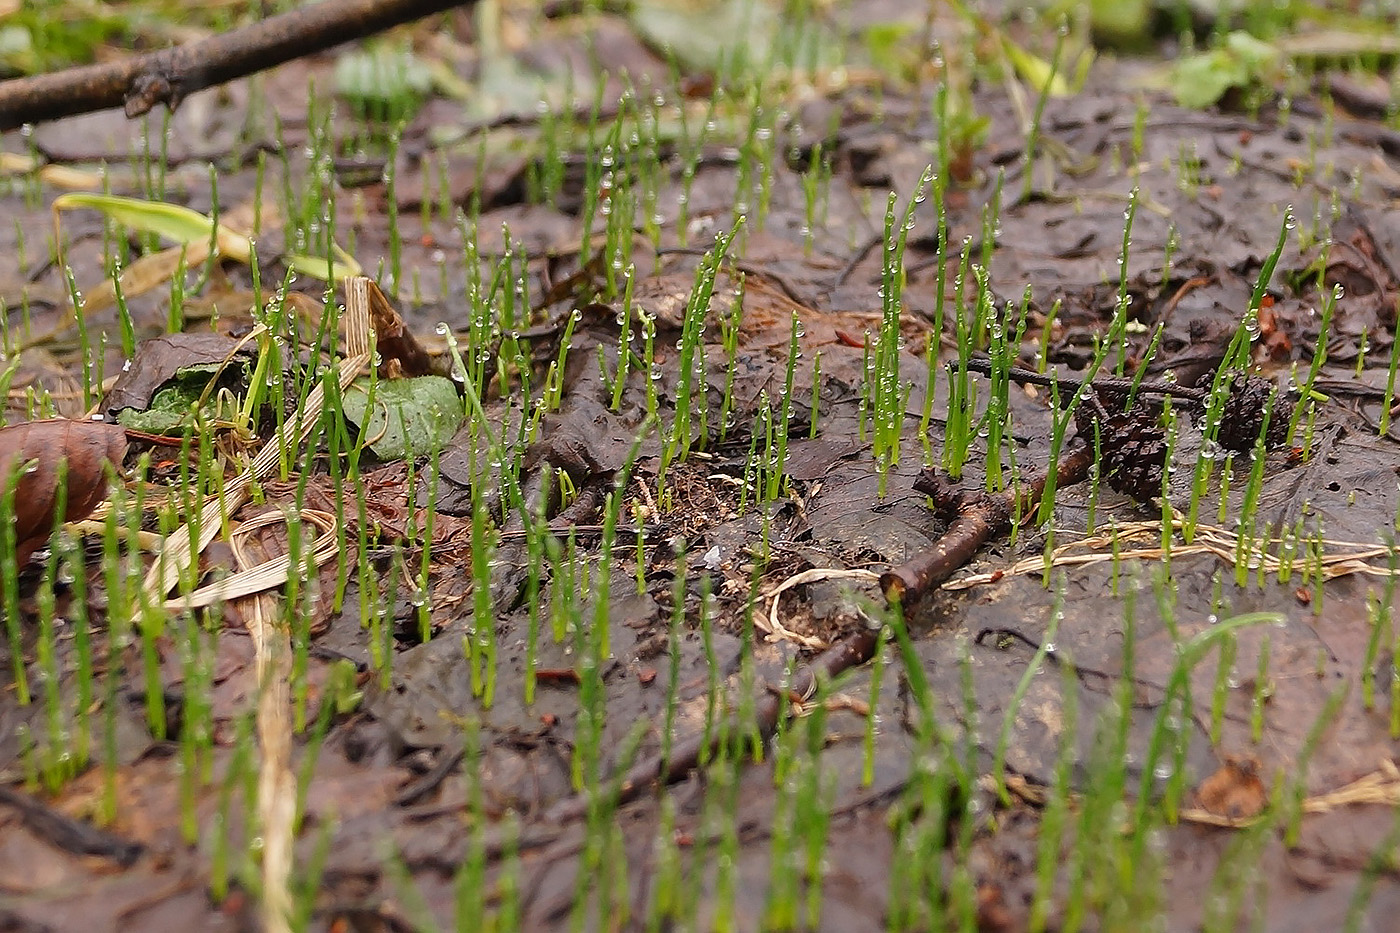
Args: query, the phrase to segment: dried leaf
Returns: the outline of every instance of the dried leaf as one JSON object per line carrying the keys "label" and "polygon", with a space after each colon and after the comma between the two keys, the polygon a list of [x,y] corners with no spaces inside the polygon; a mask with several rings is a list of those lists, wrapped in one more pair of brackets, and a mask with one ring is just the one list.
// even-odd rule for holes
{"label": "dried leaf", "polygon": [[376,339],[376,348],[382,361],[379,367],[380,377],[390,377],[390,362],[398,363],[399,372],[395,375],[403,377],[414,377],[432,374],[444,375],[435,371],[430,357],[407,326],[403,319],[376,285],[370,289],[370,309],[371,323]]}
{"label": "dried leaf", "polygon": [[114,384],[104,401],[102,410],[112,419],[128,408],[143,412],[148,409],[158,390],[187,373],[195,376],[193,391],[196,398],[213,375],[227,373],[230,383],[245,380],[256,356],[256,346],[218,334],[181,334],[163,335],[140,343],[131,362]]}
{"label": "dried leaf", "polygon": [[62,483],[61,465],[66,461],[66,494],[62,521],[75,521],[86,517],[107,496],[106,465],[120,463],[128,444],[123,429],[112,424],[64,419],[51,419],[18,424],[0,429],[0,480],[7,490],[16,471],[20,471],[12,501],[19,564],[23,564],[46,541],[53,527]]}
{"label": "dried leaf", "polygon": [[1213,814],[1231,819],[1244,819],[1255,816],[1262,812],[1268,801],[1268,791],[1258,773],[1259,762],[1253,758],[1228,756],[1220,768],[1201,783],[1196,792],[1197,800],[1201,808]]}

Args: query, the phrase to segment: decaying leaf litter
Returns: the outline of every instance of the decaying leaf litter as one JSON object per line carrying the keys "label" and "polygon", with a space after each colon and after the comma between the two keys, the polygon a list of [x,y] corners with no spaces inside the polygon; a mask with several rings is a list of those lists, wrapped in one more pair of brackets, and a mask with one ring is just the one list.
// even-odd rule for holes
{"label": "decaying leaf litter", "polygon": [[[989,125],[936,196],[913,197],[949,120],[934,81],[850,80],[712,111],[702,86],[679,136],[607,135],[627,81],[676,107],[683,90],[638,23],[592,12],[584,20],[606,72],[595,95],[576,16],[563,16],[501,62],[575,69],[575,96],[607,112],[591,135],[519,101],[487,116],[435,95],[394,139],[347,144],[324,102],[307,117],[306,81],[328,89],[332,58],[303,61],[189,101],[173,116],[158,187],[138,154],[162,127],[99,114],[36,128],[37,151],[83,171],[106,159],[113,193],[181,202],[251,240],[258,268],[177,251],[184,276],[72,320],[71,289],[94,294],[118,253],[128,268],[167,245],[67,210],[59,234],[74,281],[39,251],[53,227],[51,186],[15,181],[0,280],[9,313],[8,420],[150,407],[168,377],[114,399],[99,386],[125,368],[124,326],[145,342],[131,364],[171,370],[172,329],[209,340],[197,362],[228,380],[175,405],[208,404],[194,432],[161,445],[133,437],[114,512],[6,577],[10,688],[0,701],[3,910],[22,927],[240,927],[283,912],[319,928],[592,925],[915,927],[1125,926],[1161,914],[1172,929],[1258,918],[1269,929],[1315,929],[1348,914],[1383,919],[1398,893],[1393,879],[1396,689],[1390,607],[1397,457],[1387,428],[1397,280],[1394,130],[1311,92],[1246,109],[1184,110],[1159,91],[1122,92],[1136,66],[1100,60],[1078,94],[1046,99],[1029,149],[1022,100],[1004,84],[983,82],[970,105]],[[1135,501],[1092,479],[1058,488],[1049,525],[1017,512],[942,589],[911,603],[903,642],[877,581],[937,547],[984,485],[988,447],[976,440],[948,509],[931,509],[925,463],[946,467],[948,426],[972,385],[973,437],[992,379],[950,376],[978,303],[995,312],[1021,366],[1078,374],[1119,315],[1124,372],[1194,387],[1228,355],[1263,268],[1274,260],[1250,361],[1269,378],[1307,377],[1320,334],[1327,351],[1288,446],[1234,453],[1222,510],[1219,471],[1191,513],[1201,427],[1183,414],[1173,422],[1166,503]],[[363,421],[319,419],[239,511],[210,511],[201,583],[284,553],[298,569],[281,594],[230,598],[209,617],[143,603],[139,619],[112,623],[113,585],[148,572],[133,543],[165,538],[200,505],[189,479],[202,460],[230,481],[306,408],[293,392],[235,428],[249,379],[325,390],[359,373],[312,270],[284,280],[285,255],[327,255],[287,192],[307,192],[350,260],[374,269],[428,358],[383,350]],[[1005,394],[1004,472],[1031,484],[1075,430],[1048,387],[1011,383]],[[422,456],[381,455],[397,379],[455,373],[457,433]],[[873,371],[890,286],[903,297],[893,336],[898,462],[879,468]],[[254,375],[255,305],[289,284],[283,363]],[[807,697],[805,666],[858,644],[877,657]],[[913,217],[898,282],[885,277],[887,192]],[[362,187],[354,167],[393,168]]]}

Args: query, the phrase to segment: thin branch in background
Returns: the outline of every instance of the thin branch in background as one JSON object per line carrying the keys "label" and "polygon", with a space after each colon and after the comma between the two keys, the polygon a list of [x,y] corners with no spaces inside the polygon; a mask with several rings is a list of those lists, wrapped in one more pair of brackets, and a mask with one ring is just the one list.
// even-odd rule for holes
{"label": "thin branch in background", "polygon": [[325,0],[319,3],[275,16],[230,32],[119,61],[86,66],[0,82],[0,131],[85,113],[123,106],[128,117],[141,116],[163,102],[173,111],[189,94],[455,7],[473,6],[477,0]]}

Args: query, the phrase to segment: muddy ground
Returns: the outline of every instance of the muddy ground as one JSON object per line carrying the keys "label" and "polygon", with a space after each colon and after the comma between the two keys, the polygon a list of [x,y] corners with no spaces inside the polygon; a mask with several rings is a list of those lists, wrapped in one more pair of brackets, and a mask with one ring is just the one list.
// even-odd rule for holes
{"label": "muddy ground", "polygon": [[[1066,373],[1083,366],[1116,304],[1128,193],[1139,190],[1126,273],[1135,360],[1158,324],[1164,329],[1149,371],[1191,382],[1221,359],[1290,205],[1298,217],[1270,287],[1273,309],[1254,358],[1270,377],[1308,366],[1319,331],[1319,240],[1331,235],[1322,287],[1340,286],[1310,450],[1270,453],[1259,503],[1261,525],[1321,527],[1331,554],[1382,544],[1395,529],[1400,436],[1378,433],[1400,289],[1400,133],[1311,93],[1265,100],[1256,112],[1182,109],[1163,91],[1129,90],[1145,63],[1100,59],[1082,92],[1046,102],[1038,158],[1026,165],[1024,133],[1004,86],[979,86],[972,101],[990,128],[947,194],[947,242],[982,254],[985,206],[1001,191],[988,279],[999,306],[1032,296],[1023,360],[1031,365],[1050,308],[1048,363]],[[881,497],[875,461],[859,430],[864,335],[879,325],[880,242],[887,191],[912,192],[937,137],[932,86],[860,79],[790,101],[779,128],[768,212],[718,278],[721,311],[745,274],[734,432],[670,474],[671,498],[644,514],[640,594],[632,548],[611,586],[604,767],[613,768],[641,722],[639,756],[660,749],[669,672],[678,669],[677,735],[704,728],[710,679],[723,680],[732,704],[756,690],[738,674],[746,636],[759,679],[777,685],[786,667],[866,624],[883,600],[871,580],[815,580],[777,596],[785,638],[746,627],[756,539],[768,527],[758,612],[766,621],[777,583],[810,568],[881,572],[931,547],[947,526],[911,486],[924,461],[919,416],[933,390],[932,451],[939,451],[947,381],[930,386],[924,359],[935,304],[937,223],[926,200],[908,247],[903,375],[910,387],[901,460]],[[1321,585],[1269,575],[1239,586],[1225,557],[1200,551],[1138,558],[1011,573],[1016,561],[1043,553],[1044,528],[993,541],[910,621],[915,650],[955,747],[970,738],[978,772],[991,770],[1003,718],[1050,625],[1055,646],[1021,701],[1006,743],[1005,766],[1021,791],[1000,802],[983,790],[964,815],[976,823],[959,861],[974,881],[979,928],[1016,931],[1028,925],[1042,807],[1035,789],[1052,786],[1069,729],[1073,787],[1089,787],[1105,760],[1092,723],[1120,707],[1126,615],[1135,621],[1133,692],[1125,720],[1129,785],[1135,788],[1181,640],[1241,612],[1276,611],[1282,623],[1239,630],[1217,737],[1209,723],[1218,665],[1213,657],[1192,671],[1193,729],[1174,766],[1196,811],[1239,814],[1203,796],[1202,783],[1232,760],[1243,797],[1262,785],[1318,800],[1371,774],[1394,785],[1391,637],[1373,660],[1374,703],[1361,691],[1375,599],[1387,598],[1382,554]],[[487,858],[489,877],[513,865],[524,929],[566,928],[585,857],[585,819],[557,819],[571,792],[571,756],[579,709],[577,679],[546,680],[529,706],[518,688],[530,608],[519,592],[524,555],[505,538],[493,577],[500,679],[491,709],[474,698],[461,644],[471,620],[467,502],[442,509],[430,602],[431,638],[419,644],[415,606],[402,596],[389,686],[366,673],[362,706],[335,719],[313,764],[297,861],[324,858],[313,929],[413,929],[409,877],[426,913],[450,922],[456,872],[481,837],[472,818],[519,826],[519,858]],[[107,833],[140,847],[87,855],[64,847],[37,807],[83,819],[103,788],[97,767],[32,806],[0,799],[0,914],[5,930],[242,929],[256,924],[255,895],[238,887],[219,904],[208,893],[213,828],[191,846],[180,837],[179,758],[147,728],[138,664],[116,696],[119,814]],[[337,187],[337,222],[366,268],[377,263],[396,212],[407,270],[420,270],[418,296],[403,288],[400,309],[428,342],[438,321],[463,328],[463,265],[434,256],[461,248],[448,220],[419,221],[422,193],[446,182],[459,205],[479,195],[478,248],[489,263],[502,252],[502,225],[526,250],[534,295],[579,274],[580,203],[568,188],[555,205],[525,203],[529,154],[424,158],[444,126],[487,133],[488,122],[459,103],[434,98],[405,129],[395,186]],[[1385,930],[1400,904],[1394,857],[1372,858],[1395,838],[1391,806],[1336,801],[1302,817],[1296,836],[1280,825],[1261,834],[1184,819],[1151,835],[1165,929],[1192,930],[1234,890],[1257,928],[1284,932],[1335,928],[1363,881],[1374,885],[1359,928]],[[890,824],[923,757],[901,656],[884,651],[872,774],[862,773],[870,663],[839,680],[825,715],[821,769],[828,820],[820,927],[844,931],[880,927],[903,859]],[[655,840],[668,820],[707,929],[719,876],[718,794],[737,839],[737,870],[727,874],[735,929],[755,929],[773,880],[769,854],[777,807],[771,759],[738,769],[734,787],[695,772],[623,805],[616,815],[635,925],[665,872]],[[291,152],[290,171],[303,173],[307,78],[325,86],[333,59],[322,55],[272,71],[253,96],[246,81],[190,98],[170,123],[170,199],[210,209],[209,160],[219,164],[218,197],[225,210],[253,198],[256,175],[242,133]],[[605,411],[596,348],[615,353],[618,325],[613,309],[591,307],[578,324],[562,403],[526,463],[567,468],[585,490],[610,488],[644,412],[645,374],[633,374],[620,414]],[[662,249],[638,245],[636,303],[657,316],[666,348],[704,246],[733,224],[738,163],[730,146],[715,144],[695,174],[681,246],[676,159],[658,200]],[[792,313],[804,327],[792,398],[796,423],[810,424],[814,358],[820,353],[818,432],[791,447],[791,496],[766,510],[740,509],[739,487],[759,400],[782,392]],[[14,310],[25,295],[36,334],[66,309],[63,276],[37,256],[52,228],[44,197],[7,194],[0,238],[0,296]],[[60,164],[111,163],[114,191],[133,190],[143,126],[108,112],[38,127],[32,142]],[[237,723],[256,693],[251,644],[234,617],[214,642],[215,774],[228,767]],[[1088,485],[1061,490],[1053,523],[1062,544],[1110,523],[1161,522],[1161,510]],[[669,66],[618,17],[598,16],[594,42],[612,69],[603,99],[621,92],[620,73],[670,87]],[[372,659],[353,590],[343,613],[328,615],[307,662],[313,709],[331,663],[346,658],[368,672]],[[1040,471],[1049,455],[1052,413],[1044,393],[1012,388],[1010,413],[1018,465]],[[12,387],[41,383],[58,397],[79,383],[73,345],[57,339],[29,349]],[[573,71],[580,98],[590,99],[595,78],[576,36],[564,28],[523,45],[521,59]],[[42,714],[0,689],[0,773],[17,793],[25,787],[19,727]],[[826,216],[808,247],[801,173],[818,142],[833,164]],[[101,272],[102,221],[72,218],[70,260],[80,281]],[[368,474],[385,526],[404,521],[408,488],[402,463]],[[540,359],[548,359],[573,295],[538,308]],[[597,548],[597,497],[570,513],[580,549]],[[656,491],[657,450],[645,443],[629,499]],[[164,327],[160,298],[132,304],[143,337]],[[443,453],[443,504],[466,469],[464,448]],[[171,652],[160,686],[178,709],[184,669]],[[570,672],[569,649],[543,640],[539,668]],[[674,353],[659,352],[663,415],[673,403]],[[194,804],[203,827],[219,812],[217,781]],[[697,630],[702,590],[716,601],[709,645]],[[480,749],[463,756],[463,720],[480,721]],[[233,308],[247,273],[231,268],[222,307]],[[673,649],[668,633],[679,590],[686,627]],[[1216,874],[1253,845],[1244,878]],[[1171,485],[1174,505],[1189,501],[1189,469]],[[1268,652],[1267,689],[1255,689],[1261,649]],[[218,327],[231,332],[247,320],[223,309]],[[272,159],[264,184],[277,191],[283,166]],[[975,446],[967,482],[977,484],[983,459]],[[1240,500],[1246,464],[1227,495]],[[115,328],[111,311],[88,328]]]}

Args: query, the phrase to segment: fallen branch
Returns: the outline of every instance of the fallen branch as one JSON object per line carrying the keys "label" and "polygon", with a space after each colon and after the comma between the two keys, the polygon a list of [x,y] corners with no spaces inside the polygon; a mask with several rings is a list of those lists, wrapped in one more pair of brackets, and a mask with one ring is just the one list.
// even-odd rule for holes
{"label": "fallen branch", "polygon": [[[1001,495],[961,493],[944,475],[927,469],[915,482],[915,489],[933,496],[938,510],[955,516],[945,533],[930,549],[882,574],[879,582],[888,602],[901,604],[906,610],[922,601],[973,557],[986,542],[1009,526],[1012,516],[1017,513],[1016,490],[1009,490]],[[1058,486],[1067,486],[1087,479],[1094,459],[1093,450],[1086,445],[1078,444],[1060,459],[1056,473]],[[1046,486],[1048,475],[1041,475],[1021,490],[1020,514],[1024,515],[1037,506]]]}
{"label": "fallen branch", "polygon": [[163,102],[173,111],[187,95],[453,7],[474,5],[477,0],[325,0],[316,4],[274,16],[241,29],[123,60],[0,82],[0,131],[124,105],[127,117],[141,116]]}

